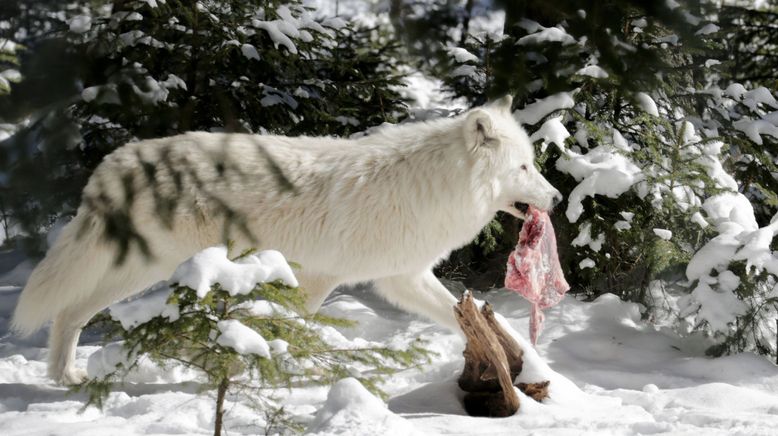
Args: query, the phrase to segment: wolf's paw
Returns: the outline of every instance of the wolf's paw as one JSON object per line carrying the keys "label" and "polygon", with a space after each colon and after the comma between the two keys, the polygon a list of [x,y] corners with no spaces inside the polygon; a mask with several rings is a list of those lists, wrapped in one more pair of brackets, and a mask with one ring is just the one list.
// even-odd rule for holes
{"label": "wolf's paw", "polygon": [[79,368],[69,368],[64,370],[61,374],[51,374],[52,378],[58,383],[62,385],[74,385],[79,384],[85,381],[88,377],[86,370]]}

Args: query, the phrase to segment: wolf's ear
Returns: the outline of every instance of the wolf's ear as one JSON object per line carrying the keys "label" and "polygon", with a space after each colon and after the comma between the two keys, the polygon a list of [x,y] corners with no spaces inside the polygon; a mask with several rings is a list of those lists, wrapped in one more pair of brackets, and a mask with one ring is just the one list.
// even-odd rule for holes
{"label": "wolf's ear", "polygon": [[486,111],[481,109],[473,109],[466,117],[464,125],[464,136],[468,150],[474,150],[483,145],[494,138],[493,121],[490,114]]}
{"label": "wolf's ear", "polygon": [[505,112],[510,114],[512,106],[513,99],[512,95],[506,93],[506,95],[496,100],[492,104],[492,106],[497,109]]}

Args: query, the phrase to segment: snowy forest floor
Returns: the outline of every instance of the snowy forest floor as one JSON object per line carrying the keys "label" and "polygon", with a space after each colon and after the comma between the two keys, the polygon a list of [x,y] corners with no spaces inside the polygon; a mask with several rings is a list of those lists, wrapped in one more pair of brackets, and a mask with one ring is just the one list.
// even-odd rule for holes
{"label": "snowy forest floor", "polygon": [[[547,313],[546,326],[537,348],[541,357],[559,374],[575,383],[581,390],[557,389],[543,405],[524,398],[518,415],[501,419],[473,418],[465,415],[456,379],[463,366],[463,341],[457,335],[390,306],[372,294],[368,286],[340,290],[328,300],[323,309],[327,314],[359,321],[356,327],[340,330],[347,339],[395,343],[419,337],[429,342],[428,348],[438,354],[423,368],[403,371],[388,379],[384,389],[391,396],[387,407],[350,378],[332,387],[314,387],[280,391],[286,409],[316,434],[350,435],[401,434],[493,435],[534,433],[544,435],[603,434],[775,435],[778,422],[778,368],[765,358],[746,354],[713,359],[703,356],[707,343],[702,337],[680,339],[670,333],[642,324],[638,307],[608,294],[589,304],[570,296]],[[46,378],[46,330],[24,340],[8,333],[9,321],[20,291],[19,282],[27,268],[22,266],[4,277],[8,286],[0,287],[0,435],[89,435],[212,434],[214,392],[201,392],[196,378],[184,371],[149,370],[140,377],[147,381],[112,392],[102,411],[92,406],[82,411],[84,395],[69,394],[66,389],[53,384]],[[516,294],[504,290],[476,293],[476,297],[490,302],[515,330],[523,334],[528,330],[529,305]],[[238,400],[227,405],[226,434],[262,434],[266,417]],[[88,356],[100,348],[98,334],[85,334],[78,349],[78,364],[86,367]],[[0,271],[16,262],[0,254]]]}

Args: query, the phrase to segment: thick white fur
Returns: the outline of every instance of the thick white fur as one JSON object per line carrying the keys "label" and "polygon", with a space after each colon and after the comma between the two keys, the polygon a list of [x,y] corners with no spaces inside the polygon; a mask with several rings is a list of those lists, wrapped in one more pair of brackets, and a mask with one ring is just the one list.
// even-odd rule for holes
{"label": "thick white fur", "polygon": [[[522,216],[511,204],[518,201],[548,209],[561,195],[536,171],[530,139],[509,114],[509,97],[450,119],[388,127],[360,139],[266,136],[199,132],[129,144],[110,154],[96,170],[85,189],[81,208],[29,279],[14,314],[13,325],[16,331],[29,334],[54,319],[50,337],[49,375],[65,384],[80,382],[85,374],[72,365],[81,327],[96,313],[114,302],[137,293],[157,281],[167,279],[178,264],[202,249],[225,241],[224,203],[244,216],[257,241],[243,240],[239,247],[276,248],[303,266],[297,277],[308,296],[308,309],[314,312],[337,285],[373,280],[378,293],[394,304],[456,330],[452,307],[456,300],[431,273],[432,267],[456,248],[470,242],[499,209]],[[105,239],[105,224],[100,214],[126,204],[125,184],[129,180],[135,192],[129,211],[135,227],[149,244],[152,259],[133,246],[124,262],[117,265],[117,244]],[[173,196],[179,201],[171,227],[160,222],[154,195]],[[284,189],[272,164],[288,178],[294,188]],[[242,234],[234,228],[226,237],[240,241]],[[154,186],[145,173],[151,166],[154,170]]]}

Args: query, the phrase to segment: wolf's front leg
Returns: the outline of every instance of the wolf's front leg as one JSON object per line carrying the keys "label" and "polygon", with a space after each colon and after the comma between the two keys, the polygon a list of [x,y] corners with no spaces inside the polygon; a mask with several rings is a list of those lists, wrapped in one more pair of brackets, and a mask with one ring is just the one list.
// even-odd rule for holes
{"label": "wolf's front leg", "polygon": [[55,318],[50,330],[49,343],[48,374],[55,382],[65,385],[71,385],[83,382],[87,377],[86,370],[75,367],[75,353],[82,327],[86,321],[82,318],[74,317],[72,310],[66,310]]}
{"label": "wolf's front leg", "polygon": [[448,291],[430,270],[414,274],[393,276],[380,279],[375,281],[376,292],[391,303],[403,309],[426,317],[456,332],[462,333],[455,318],[453,306],[458,302],[455,297]]}

